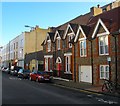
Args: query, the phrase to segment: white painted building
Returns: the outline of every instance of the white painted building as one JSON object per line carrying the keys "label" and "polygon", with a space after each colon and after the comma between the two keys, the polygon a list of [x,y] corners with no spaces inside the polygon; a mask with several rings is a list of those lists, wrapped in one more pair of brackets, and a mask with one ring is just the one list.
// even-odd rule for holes
{"label": "white painted building", "polygon": [[25,33],[21,33],[23,34],[19,35],[18,48],[18,65],[24,67],[24,48],[25,36],[24,37]]}
{"label": "white painted building", "polygon": [[12,66],[12,62],[16,60],[18,60],[18,61],[17,65],[23,67],[24,67],[24,37],[25,39],[24,34],[23,32],[21,35],[19,35],[15,38],[11,40],[8,44],[4,45],[2,49],[1,50],[1,57],[2,57],[1,61],[1,65],[3,65],[5,67],[9,67],[9,62]]}

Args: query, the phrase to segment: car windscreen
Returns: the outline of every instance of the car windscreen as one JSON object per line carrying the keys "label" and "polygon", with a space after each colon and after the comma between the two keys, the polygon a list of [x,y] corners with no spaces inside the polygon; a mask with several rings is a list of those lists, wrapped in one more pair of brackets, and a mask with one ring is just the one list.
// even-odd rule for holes
{"label": "car windscreen", "polygon": [[23,69],[19,69],[19,73],[22,73],[23,71]]}
{"label": "car windscreen", "polygon": [[39,71],[36,73],[43,75],[44,74],[48,74],[45,72],[39,72]]}
{"label": "car windscreen", "polygon": [[30,70],[24,70],[25,73],[30,73]]}

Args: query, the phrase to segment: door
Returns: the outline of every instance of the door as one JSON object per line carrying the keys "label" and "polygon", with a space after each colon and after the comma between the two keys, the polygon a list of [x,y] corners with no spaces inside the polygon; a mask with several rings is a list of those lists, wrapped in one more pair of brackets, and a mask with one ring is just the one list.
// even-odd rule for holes
{"label": "door", "polygon": [[58,74],[57,72],[58,76],[60,76],[61,64],[59,62],[57,65]]}
{"label": "door", "polygon": [[79,66],[79,82],[85,82],[92,83],[92,67],[90,66]]}

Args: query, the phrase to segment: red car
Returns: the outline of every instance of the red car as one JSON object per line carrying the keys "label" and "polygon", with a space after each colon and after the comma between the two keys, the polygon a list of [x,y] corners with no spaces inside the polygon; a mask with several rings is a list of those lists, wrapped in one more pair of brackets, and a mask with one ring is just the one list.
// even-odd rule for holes
{"label": "red car", "polygon": [[44,72],[36,71],[38,72],[35,71],[31,73],[30,72],[30,77],[29,77],[31,81],[33,80],[39,82],[43,81],[47,81],[51,82],[53,79],[54,78],[47,73],[48,72]]}

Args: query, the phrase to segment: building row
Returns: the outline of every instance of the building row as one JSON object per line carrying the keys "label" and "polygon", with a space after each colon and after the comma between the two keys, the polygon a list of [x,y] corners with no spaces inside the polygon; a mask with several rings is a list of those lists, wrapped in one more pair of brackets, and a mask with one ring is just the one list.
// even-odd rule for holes
{"label": "building row", "polygon": [[45,38],[47,32],[49,32],[50,28],[46,29],[39,28],[39,26],[35,26],[33,30],[32,28],[29,32],[23,32],[15,38],[10,41],[9,42],[8,44],[2,47],[1,52],[1,58],[2,56],[1,62],[1,66],[8,67],[13,66],[11,65],[15,65],[20,66],[24,68],[28,68],[32,69],[32,67],[37,67],[42,66],[43,68],[43,59],[38,58],[38,56],[41,57],[43,56],[43,53],[41,51],[43,50],[43,46],[42,48],[40,41],[41,43]]}
{"label": "building row", "polygon": [[12,65],[16,65],[31,69],[32,71],[32,67],[36,67],[39,71],[43,70],[53,74],[54,76],[76,81],[79,82],[83,82],[90,83],[94,85],[100,85],[103,83],[103,79],[109,79],[115,81],[120,81],[120,45],[119,47],[120,38],[119,34],[120,30],[120,0],[116,0],[115,2],[109,4],[102,7],[99,6],[91,8],[89,13],[84,14],[79,16],[72,20],[57,27],[51,27],[47,29],[43,29],[38,26],[34,27],[30,32],[24,32],[12,40],[6,45],[1,49],[1,66],[9,67]]}
{"label": "building row", "polygon": [[88,13],[80,16],[75,19],[56,28],[57,29],[53,32],[48,32],[46,38],[43,42],[42,44],[44,53],[44,70],[49,72],[53,72],[54,76],[58,76],[63,78],[80,82],[84,82],[93,84],[94,85],[100,85],[103,83],[103,79],[109,79],[113,81],[118,81],[120,78],[120,48],[119,44],[120,40],[120,16],[119,11],[120,13],[120,7],[110,9],[109,11],[104,11],[98,6],[99,7],[95,7],[91,8],[91,12]]}

